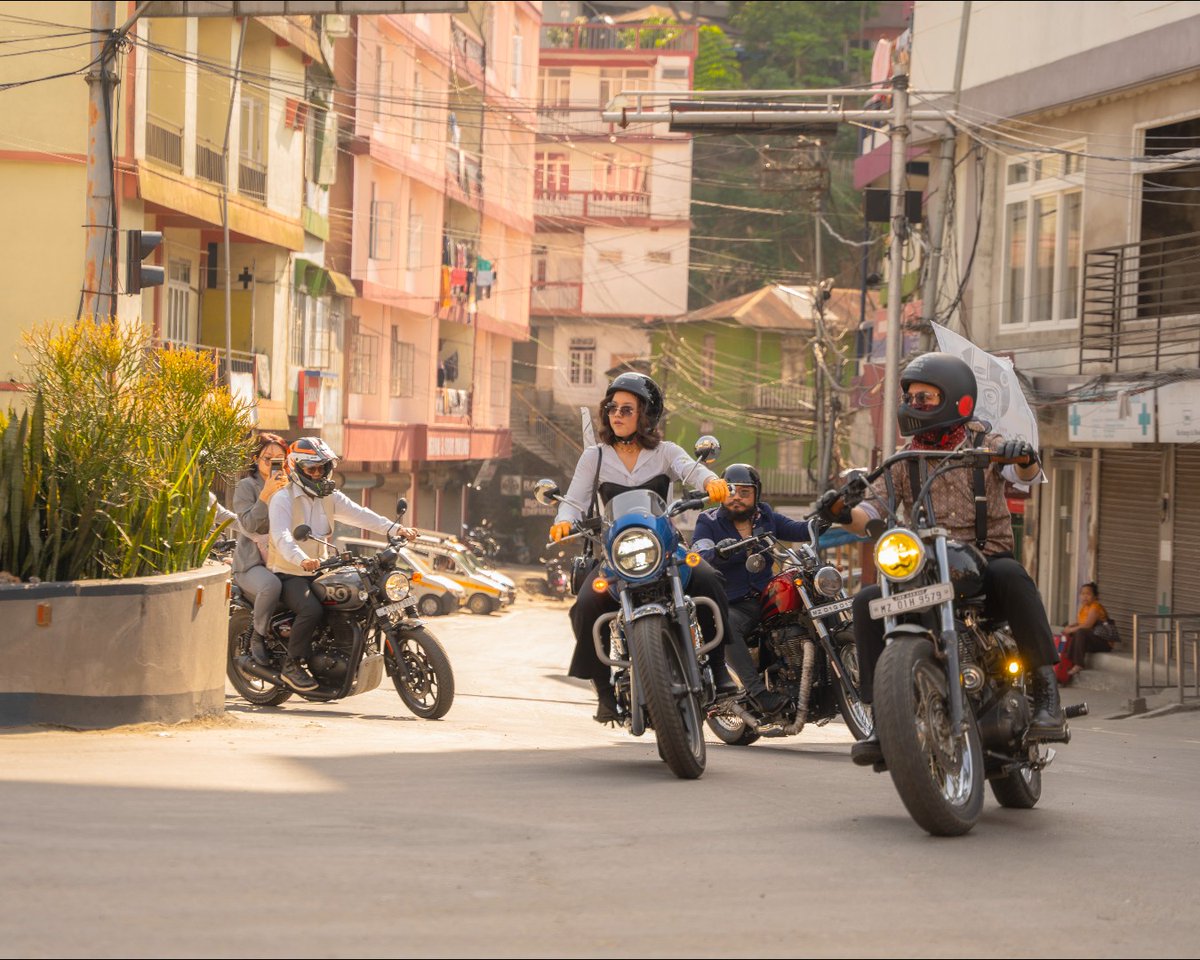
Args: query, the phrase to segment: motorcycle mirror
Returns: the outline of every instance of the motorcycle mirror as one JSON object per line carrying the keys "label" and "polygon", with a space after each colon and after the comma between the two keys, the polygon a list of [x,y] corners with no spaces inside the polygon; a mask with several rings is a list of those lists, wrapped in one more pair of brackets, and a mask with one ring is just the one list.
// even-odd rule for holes
{"label": "motorcycle mirror", "polygon": [[297,541],[304,541],[310,538],[311,532],[311,527],[306,524],[301,524],[294,528],[292,532],[293,538]]}
{"label": "motorcycle mirror", "polygon": [[720,442],[713,435],[703,435],[697,439],[694,448],[695,457],[700,463],[707,464],[712,463],[719,457],[721,450]]}
{"label": "motorcycle mirror", "polygon": [[845,483],[857,478],[863,478],[870,472],[860,467],[851,467],[843,470],[839,473],[839,479]]}
{"label": "motorcycle mirror", "polygon": [[538,503],[544,506],[552,506],[559,498],[559,489],[557,484],[553,480],[547,479],[541,479],[535,484],[534,493],[534,497]]}
{"label": "motorcycle mirror", "polygon": [[866,533],[872,540],[876,540],[886,532],[887,528],[887,524],[881,519],[876,518],[868,521],[866,528]]}
{"label": "motorcycle mirror", "polygon": [[747,558],[745,565],[746,569],[752,573],[759,573],[765,568],[766,562],[762,556],[758,554],[753,554]]}
{"label": "motorcycle mirror", "polygon": [[396,515],[398,519],[402,517],[406,514],[409,505],[406,497],[400,496],[396,502]]}

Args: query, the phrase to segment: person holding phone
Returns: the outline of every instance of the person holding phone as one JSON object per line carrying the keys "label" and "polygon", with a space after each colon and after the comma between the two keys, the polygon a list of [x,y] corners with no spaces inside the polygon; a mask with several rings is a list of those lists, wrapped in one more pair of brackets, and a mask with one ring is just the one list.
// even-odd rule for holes
{"label": "person holding phone", "polygon": [[285,439],[273,433],[262,433],[256,438],[253,456],[245,476],[236,484],[232,505],[238,521],[239,532],[233,558],[233,580],[246,596],[253,601],[253,621],[254,631],[251,642],[251,655],[256,662],[266,666],[270,660],[265,643],[271,617],[281,597],[282,587],[279,578],[266,565],[269,546],[269,503],[272,497],[287,485],[288,481],[284,466],[287,449]]}

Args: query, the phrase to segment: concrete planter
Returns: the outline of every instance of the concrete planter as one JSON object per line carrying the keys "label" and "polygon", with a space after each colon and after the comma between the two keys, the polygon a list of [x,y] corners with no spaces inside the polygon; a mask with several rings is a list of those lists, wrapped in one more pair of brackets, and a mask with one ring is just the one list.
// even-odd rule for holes
{"label": "concrete planter", "polygon": [[211,564],[185,573],[121,580],[97,580],[0,587],[0,725],[49,724],[88,729],[144,722],[178,722],[223,712],[228,612],[227,596],[228,566]]}

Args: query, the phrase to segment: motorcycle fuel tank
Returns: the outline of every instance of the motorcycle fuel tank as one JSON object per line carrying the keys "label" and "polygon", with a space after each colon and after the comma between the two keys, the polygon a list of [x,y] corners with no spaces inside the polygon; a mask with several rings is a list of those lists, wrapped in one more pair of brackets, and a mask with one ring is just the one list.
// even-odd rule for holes
{"label": "motorcycle fuel tank", "polygon": [[766,620],[783,615],[802,611],[803,605],[794,581],[796,574],[784,572],[776,576],[769,582],[762,595],[762,618]]}
{"label": "motorcycle fuel tank", "polygon": [[321,601],[324,606],[342,610],[355,610],[363,606],[368,596],[368,586],[357,570],[351,569],[341,569],[324,574],[313,583],[313,592]]}

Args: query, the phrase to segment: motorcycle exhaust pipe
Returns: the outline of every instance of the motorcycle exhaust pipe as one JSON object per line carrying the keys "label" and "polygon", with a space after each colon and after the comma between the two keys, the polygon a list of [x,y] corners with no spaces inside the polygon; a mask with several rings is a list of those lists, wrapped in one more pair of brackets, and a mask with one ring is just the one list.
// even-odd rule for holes
{"label": "motorcycle exhaust pipe", "polygon": [[757,730],[759,726],[759,720],[746,710],[741,704],[734,702],[729,705],[729,711],[739,718],[752,730]]}
{"label": "motorcycle exhaust pipe", "polygon": [[269,667],[263,666],[254,661],[250,656],[237,657],[237,665],[239,669],[258,678],[281,686],[283,682],[278,672],[273,670]]}

